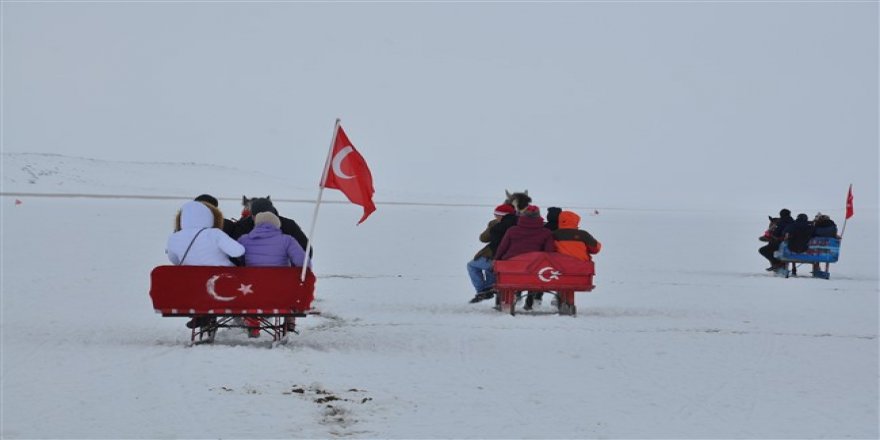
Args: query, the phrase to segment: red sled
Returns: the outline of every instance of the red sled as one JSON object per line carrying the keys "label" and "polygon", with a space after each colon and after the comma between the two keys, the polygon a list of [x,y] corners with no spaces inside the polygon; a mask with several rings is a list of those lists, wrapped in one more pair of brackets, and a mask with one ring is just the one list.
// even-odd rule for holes
{"label": "red sled", "polygon": [[291,267],[234,267],[212,266],[159,266],[152,270],[150,293],[155,311],[165,317],[186,317],[195,318],[198,325],[192,329],[191,342],[212,342],[218,328],[256,328],[272,336],[273,341],[281,341],[291,332],[295,332],[295,318],[307,316],[314,298],[315,275],[308,269],[304,283],[300,279],[303,268]]}
{"label": "red sled", "polygon": [[549,292],[556,296],[559,315],[576,315],[576,307],[574,301],[574,291],[590,291],[594,290],[593,279],[595,270],[593,261],[584,261],[562,253],[530,252],[507,260],[495,261],[494,266],[496,280],[495,287],[498,292],[496,296],[496,310],[508,310],[514,315],[518,295],[520,291],[541,292]]}

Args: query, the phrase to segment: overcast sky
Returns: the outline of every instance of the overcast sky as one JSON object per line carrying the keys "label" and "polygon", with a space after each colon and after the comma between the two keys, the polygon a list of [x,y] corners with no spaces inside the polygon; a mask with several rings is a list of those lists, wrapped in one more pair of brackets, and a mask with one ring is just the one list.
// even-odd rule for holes
{"label": "overcast sky", "polygon": [[[874,2],[803,2],[379,3],[197,3],[105,2],[2,3],[2,147],[4,152],[43,152],[117,160],[207,162],[287,176],[294,187],[317,185],[337,116],[373,171],[378,201],[412,194],[445,196],[462,194],[495,202],[506,189],[529,189],[540,205],[627,206],[714,209],[842,208],[848,184],[855,184],[857,209],[878,206],[878,4]],[[283,198],[284,188],[267,188],[266,192]]]}

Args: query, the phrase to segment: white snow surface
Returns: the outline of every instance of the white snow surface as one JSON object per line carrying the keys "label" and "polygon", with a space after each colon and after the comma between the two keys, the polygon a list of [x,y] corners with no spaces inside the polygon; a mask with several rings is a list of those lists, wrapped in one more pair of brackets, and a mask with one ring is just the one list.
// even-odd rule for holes
{"label": "white snow surface", "polygon": [[[858,209],[847,225],[840,262],[831,266],[831,280],[774,277],[763,270],[767,263],[757,252],[769,212],[600,209],[598,216],[581,209],[582,225],[605,245],[596,258],[596,290],[577,294],[577,317],[556,316],[547,301],[539,311],[512,316],[494,311],[489,303],[467,304],[473,293],[464,266],[480,246],[477,239],[498,200],[484,200],[484,206],[434,206],[380,203],[377,212],[359,227],[360,207],[340,203],[321,205],[315,234],[316,306],[323,314],[298,320],[301,333],[274,348],[266,338],[249,339],[239,330],[220,331],[215,345],[190,346],[184,318],[164,318],[154,312],[148,293],[150,270],[167,263],[163,250],[181,201],[207,191],[221,198],[221,207],[231,218],[240,209],[235,198],[272,194],[280,214],[294,218],[308,231],[314,203],[292,201],[300,197],[315,199],[317,188],[284,188],[282,181],[246,171],[195,164],[112,163],[55,156],[4,155],[2,211],[2,438],[878,438],[878,221],[876,209]],[[169,195],[159,199],[43,196],[39,194]],[[812,207],[787,206],[794,212],[813,214]],[[536,204],[545,207],[545,195],[533,194]],[[842,226],[842,211],[830,214]]]}

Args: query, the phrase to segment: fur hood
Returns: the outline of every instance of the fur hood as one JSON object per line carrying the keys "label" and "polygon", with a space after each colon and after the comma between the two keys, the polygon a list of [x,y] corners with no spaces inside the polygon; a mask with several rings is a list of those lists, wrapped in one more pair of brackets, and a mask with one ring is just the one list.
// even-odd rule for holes
{"label": "fur hood", "polygon": [[175,232],[184,229],[218,228],[223,229],[223,214],[219,209],[207,203],[192,201],[183,205],[176,215],[175,220]]}

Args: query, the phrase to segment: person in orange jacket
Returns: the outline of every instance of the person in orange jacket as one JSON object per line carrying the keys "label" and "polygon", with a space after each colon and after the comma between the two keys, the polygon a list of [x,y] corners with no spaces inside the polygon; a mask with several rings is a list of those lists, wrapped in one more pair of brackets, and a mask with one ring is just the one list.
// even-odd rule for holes
{"label": "person in orange jacket", "polygon": [[572,256],[584,261],[592,261],[591,255],[596,254],[600,251],[602,247],[601,243],[585,230],[579,229],[580,216],[571,211],[562,211],[559,215],[559,228],[552,233],[557,247],[557,252]]}

